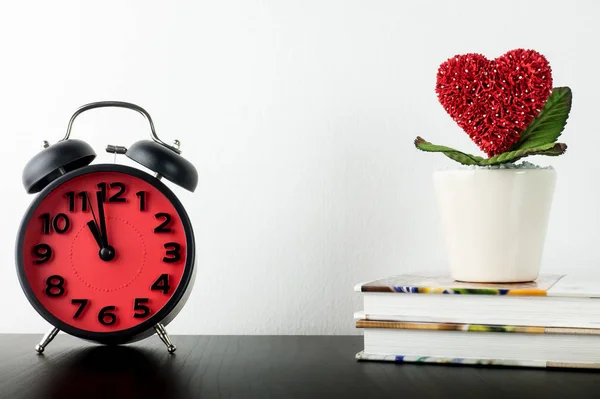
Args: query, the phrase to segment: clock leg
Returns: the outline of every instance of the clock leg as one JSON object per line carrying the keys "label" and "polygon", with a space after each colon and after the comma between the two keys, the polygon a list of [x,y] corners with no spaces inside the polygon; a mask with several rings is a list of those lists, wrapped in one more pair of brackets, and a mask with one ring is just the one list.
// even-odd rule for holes
{"label": "clock leg", "polygon": [[172,343],[168,334],[165,328],[162,323],[161,325],[160,323],[154,327],[157,333],[157,334],[163,342],[167,347],[168,352],[171,353],[175,352],[176,348],[176,346]]}
{"label": "clock leg", "polygon": [[44,352],[45,348],[56,336],[60,330],[59,329],[54,327],[54,328],[44,335],[42,339],[39,344],[35,346],[35,350],[40,354]]}

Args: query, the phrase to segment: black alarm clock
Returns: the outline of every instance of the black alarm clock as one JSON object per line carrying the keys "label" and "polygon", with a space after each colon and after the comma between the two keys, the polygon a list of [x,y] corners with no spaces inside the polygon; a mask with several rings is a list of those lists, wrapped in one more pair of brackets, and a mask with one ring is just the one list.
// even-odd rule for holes
{"label": "black alarm clock", "polygon": [[[194,284],[196,255],[193,228],[187,212],[175,194],[162,182],[163,178],[192,192],[197,188],[198,174],[194,166],[180,155],[179,141],[170,146],[158,138],[150,115],[138,105],[115,101],[104,101],[87,104],[78,109],[70,119],[65,137],[54,145],[48,145],[27,163],[23,172],[23,183],[28,193],[37,195],[25,213],[18,232],[16,247],[16,264],[19,280],[26,297],[37,312],[54,327],[35,348],[40,354],[60,330],[86,340],[104,344],[123,344],[138,341],[156,333],[166,345],[170,354],[176,350],[165,329],[184,306]],[[70,138],[73,122],[82,112],[101,107],[119,107],[134,110],[145,116],[150,125],[152,140],[141,140],[127,147],[108,145],[107,152],[124,155],[155,173],[150,174],[140,169],[118,164],[91,164],[96,155],[91,146],[83,141]]]}

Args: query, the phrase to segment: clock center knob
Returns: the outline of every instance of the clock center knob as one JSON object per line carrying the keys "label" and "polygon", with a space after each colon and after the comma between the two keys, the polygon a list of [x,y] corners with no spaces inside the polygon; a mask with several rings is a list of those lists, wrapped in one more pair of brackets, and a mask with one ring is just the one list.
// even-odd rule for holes
{"label": "clock center knob", "polygon": [[99,257],[104,261],[108,262],[114,259],[116,254],[114,249],[112,246],[108,246],[108,247],[100,249],[99,253]]}

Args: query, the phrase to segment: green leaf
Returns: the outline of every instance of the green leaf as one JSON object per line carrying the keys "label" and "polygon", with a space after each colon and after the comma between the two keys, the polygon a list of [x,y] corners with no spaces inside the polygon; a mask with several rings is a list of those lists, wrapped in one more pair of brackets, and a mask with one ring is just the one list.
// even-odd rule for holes
{"label": "green leaf", "polygon": [[459,151],[449,147],[437,145],[431,143],[426,141],[422,137],[417,137],[414,141],[415,146],[419,149],[423,151],[430,152],[441,152],[448,157],[464,165],[477,165],[485,158],[469,154]]}
{"label": "green leaf", "polygon": [[561,134],[565,127],[571,109],[572,101],[572,93],[570,87],[555,87],[552,91],[544,107],[539,114],[527,127],[522,133],[520,139],[512,147],[513,150],[536,148],[549,143],[554,143]]}
{"label": "green leaf", "polygon": [[563,143],[546,143],[548,144],[541,145],[535,148],[531,148],[519,149],[514,151],[506,152],[490,158],[484,159],[478,164],[482,166],[502,164],[503,163],[514,162],[522,158],[533,155],[558,156],[564,154],[567,148],[567,145]]}
{"label": "green leaf", "polygon": [[464,165],[475,165],[482,166],[497,165],[505,163],[511,163],[525,157],[535,155],[558,156],[563,154],[567,150],[567,145],[563,143],[547,143],[534,148],[519,149],[514,151],[506,152],[490,158],[485,158],[461,152],[450,147],[437,145],[428,142],[421,137],[417,137],[414,141],[415,146],[422,151],[431,152],[440,152],[452,159]]}

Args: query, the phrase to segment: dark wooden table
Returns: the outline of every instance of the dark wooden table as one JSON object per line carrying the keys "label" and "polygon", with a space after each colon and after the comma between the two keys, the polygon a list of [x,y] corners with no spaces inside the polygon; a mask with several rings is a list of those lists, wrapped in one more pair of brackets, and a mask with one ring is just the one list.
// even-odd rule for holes
{"label": "dark wooden table", "polygon": [[119,347],[98,346],[61,334],[48,347],[44,355],[37,355],[33,349],[40,337],[35,335],[0,335],[0,398],[20,399],[119,398],[160,398],[169,399],[192,398],[392,398],[584,398],[600,398],[600,372],[478,367],[441,365],[418,365],[356,362],[353,355],[362,348],[362,336],[173,336],[178,348],[174,355],[169,355],[158,338],[153,337],[136,344]]}

